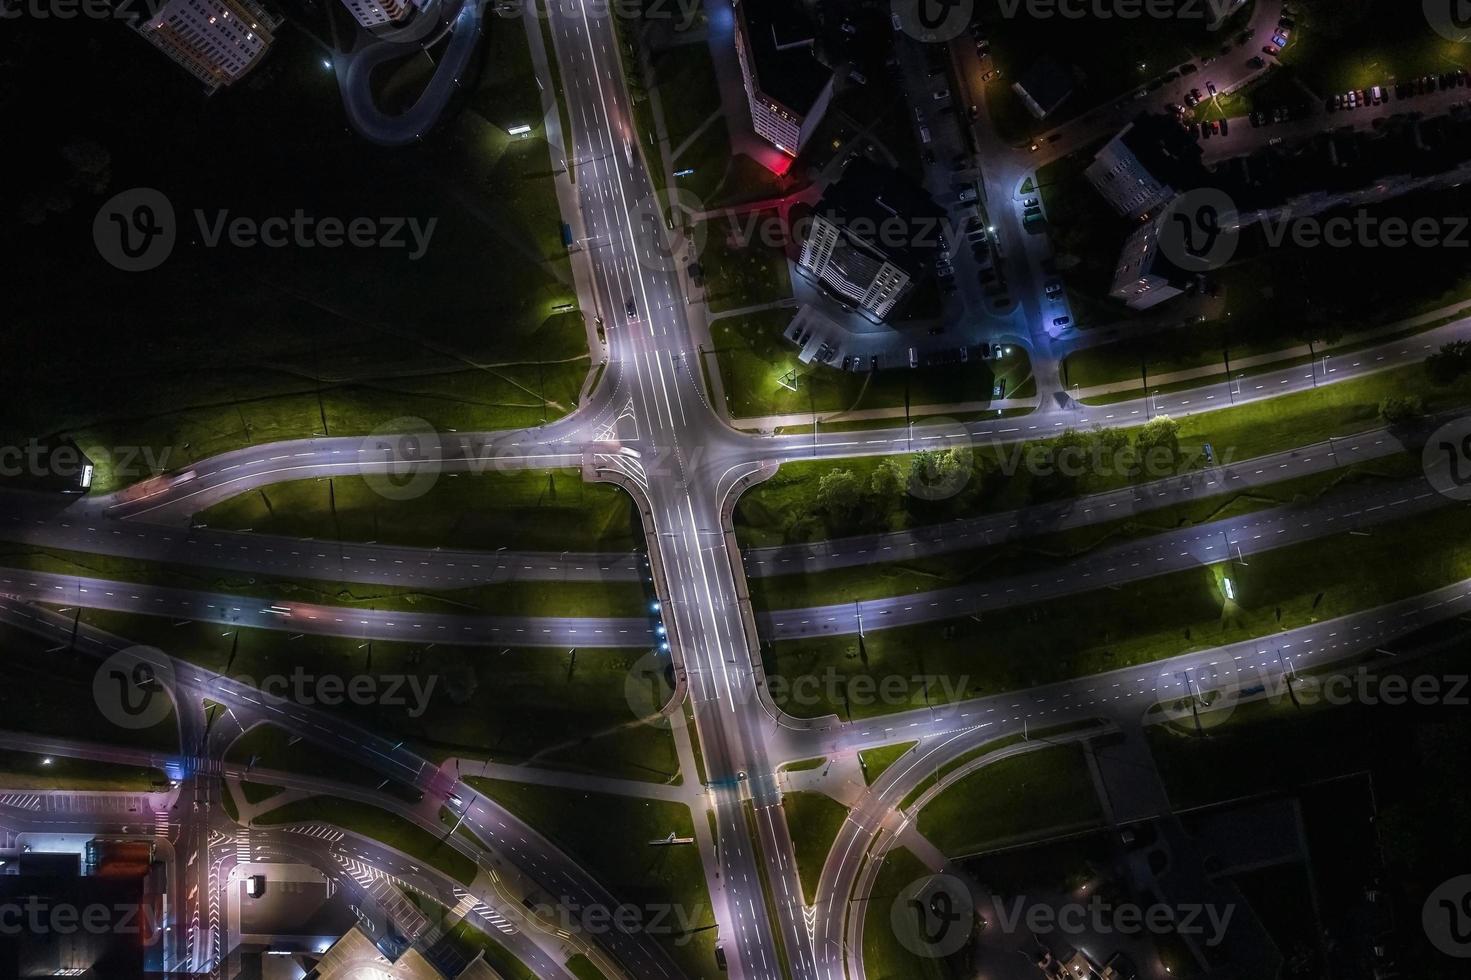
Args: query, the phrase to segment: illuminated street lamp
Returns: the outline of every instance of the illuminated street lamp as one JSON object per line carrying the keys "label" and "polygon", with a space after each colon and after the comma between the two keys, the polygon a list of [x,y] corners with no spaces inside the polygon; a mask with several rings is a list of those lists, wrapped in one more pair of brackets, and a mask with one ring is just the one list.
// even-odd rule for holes
{"label": "illuminated street lamp", "polygon": [[509,135],[521,137],[531,133],[531,127],[526,124],[520,124],[510,127],[507,131]]}

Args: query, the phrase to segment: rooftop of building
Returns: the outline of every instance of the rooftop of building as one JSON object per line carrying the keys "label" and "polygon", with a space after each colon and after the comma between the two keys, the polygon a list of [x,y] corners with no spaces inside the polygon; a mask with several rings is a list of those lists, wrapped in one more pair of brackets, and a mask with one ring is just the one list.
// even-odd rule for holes
{"label": "rooftop of building", "polygon": [[735,9],[744,22],[760,90],[796,113],[807,114],[832,76],[832,70],[818,61],[814,48],[817,32],[800,5],[792,0],[739,0]]}
{"label": "rooftop of building", "polygon": [[919,184],[900,171],[883,167],[862,156],[850,161],[837,181],[830,185],[816,205],[815,212],[831,219],[841,228],[849,240],[860,242],[914,276],[927,264],[938,247],[938,237],[944,226],[945,213]]}

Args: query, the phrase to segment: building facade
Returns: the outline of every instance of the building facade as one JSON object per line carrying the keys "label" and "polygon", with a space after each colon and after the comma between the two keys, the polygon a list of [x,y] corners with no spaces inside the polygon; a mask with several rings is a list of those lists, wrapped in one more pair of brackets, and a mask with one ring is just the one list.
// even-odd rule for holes
{"label": "building facade", "polygon": [[755,133],[789,156],[796,156],[821,120],[831,100],[834,86],[834,73],[816,58],[816,36],[811,24],[791,0],[735,0],[734,40]]}
{"label": "building facade", "polygon": [[860,157],[848,164],[839,180],[831,184],[814,209],[810,230],[803,242],[798,264],[799,271],[820,283],[826,291],[877,323],[887,318],[932,265],[940,246],[944,214],[921,188],[900,174]]}
{"label": "building facade", "polygon": [[1138,219],[1155,212],[1174,197],[1174,191],[1169,185],[1159,180],[1139,158],[1129,140],[1134,128],[1132,122],[1104,147],[1085,171],[1085,175],[1093,186],[1116,212],[1125,218]]}
{"label": "building facade", "polygon": [[407,17],[413,8],[409,0],[342,0],[345,6],[362,27],[368,28],[398,22]]}
{"label": "building facade", "polygon": [[154,15],[134,22],[133,28],[150,43],[199,80],[211,91],[235,83],[264,58],[282,21],[250,0],[168,0]]}

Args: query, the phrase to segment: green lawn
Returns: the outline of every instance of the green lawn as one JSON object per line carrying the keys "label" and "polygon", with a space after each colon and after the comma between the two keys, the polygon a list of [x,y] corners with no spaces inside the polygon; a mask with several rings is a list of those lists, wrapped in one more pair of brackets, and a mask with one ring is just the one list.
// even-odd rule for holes
{"label": "green lawn", "polygon": [[666,923],[675,931],[654,936],[688,977],[713,976],[719,971],[713,959],[716,929],[699,853],[695,846],[649,846],[650,841],[662,839],[672,830],[682,837],[694,835],[690,809],[679,804],[469,777],[468,782],[559,845],[621,902],[644,906],[663,904],[680,908],[694,923],[693,932],[678,932],[678,921]]}
{"label": "green lawn", "polygon": [[949,857],[958,858],[1011,843],[1095,825],[1102,819],[1102,809],[1093,788],[1084,752],[1079,744],[1051,746],[997,761],[961,778],[929,802],[919,814],[918,830]]}
{"label": "green lawn", "polygon": [[294,481],[243,494],[200,512],[196,522],[213,527],[299,537],[421,546],[453,546],[491,551],[503,547],[519,549],[625,551],[642,546],[642,529],[632,499],[615,485],[584,483],[578,470],[491,472],[482,474],[442,475],[424,495],[406,501],[390,501],[374,491],[362,477],[346,477],[325,481]]}
{"label": "green lawn", "polygon": [[[103,196],[81,191],[28,235],[29,248],[10,250],[15,282],[44,282],[57,263],[91,270],[64,290],[20,289],[11,298],[6,330],[14,352],[0,373],[6,389],[24,393],[0,425],[3,443],[64,431],[93,453],[102,490],[147,476],[147,467],[122,468],[107,447],[139,447],[173,470],[222,451],[272,439],[364,434],[399,416],[420,416],[439,428],[495,429],[527,425],[571,411],[590,364],[582,314],[554,311],[576,300],[563,247],[547,146],[539,129],[523,140],[507,137],[504,126],[541,116],[523,31],[509,23],[490,33],[482,77],[466,80],[469,106],[419,149],[397,152],[367,146],[343,124],[340,92],[309,37],[279,35],[268,71],[257,74],[231,113],[201,117],[188,87],[100,37],[91,62],[114,83],[102,88],[65,76],[50,42],[41,38],[17,68],[51,91],[56,114],[25,111],[10,119],[18,138],[53,170],[59,142],[84,132],[110,155],[111,192],[146,183],[170,197],[182,228],[168,262],[140,277],[100,263],[88,229]],[[207,248],[194,225],[194,210],[260,219],[272,216],[411,218],[432,228],[421,256],[415,248]],[[59,321],[84,342],[54,343]],[[156,93],[144,107],[135,96],[141,90]]]}
{"label": "green lawn", "polygon": [[[581,646],[577,649],[462,647],[440,644],[362,643],[349,639],[309,636],[286,640],[280,632],[244,629],[226,634],[217,625],[174,625],[163,619],[96,612],[84,614],[84,619],[136,642],[149,643],[189,661],[257,686],[273,677],[273,690],[289,695],[295,688],[283,682],[299,670],[314,679],[342,678],[344,685],[359,675],[372,678],[385,703],[314,705],[384,736],[406,740],[414,751],[437,762],[454,756],[513,764],[525,763],[663,783],[677,779],[678,763],[670,731],[638,722],[625,695],[626,681],[646,650]],[[262,752],[260,767],[302,771],[376,787],[382,775],[331,756],[324,759],[322,750],[306,742],[287,750],[283,730],[269,725],[236,742],[229,758],[243,762],[253,752]],[[228,717],[217,723],[234,726]]]}
{"label": "green lawn", "polygon": [[815,770],[822,767],[828,763],[827,757],[819,757],[785,764],[781,768],[787,772],[795,772]]}
{"label": "green lawn", "polygon": [[[653,57],[654,70],[669,138],[671,151],[677,149],[713,114],[721,110],[720,93],[708,45],[698,42],[678,45],[655,53]],[[682,169],[677,161],[674,169]]]}
{"label": "green lawn", "polygon": [[[1052,128],[1092,108],[1145,85],[1152,79],[1197,56],[1217,54],[1249,18],[1252,3],[1232,14],[1216,32],[1209,29],[1206,4],[1191,8],[1197,17],[1131,17],[1055,16],[1046,20],[1043,28],[1031,17],[1006,15],[1007,4],[983,4],[976,7],[987,37],[992,41],[992,67],[1002,70],[1002,77],[990,83],[989,96],[1007,96],[998,128],[1013,139]],[[1046,54],[1074,73],[1076,80],[1073,95],[1047,119],[1039,123],[1017,105],[1009,87]]]}
{"label": "green lawn", "polygon": [[21,545],[0,544],[0,566],[144,583],[166,587],[227,593],[279,602],[295,602],[336,606],[351,609],[399,610],[471,616],[523,616],[638,617],[646,611],[653,594],[642,582],[625,580],[556,582],[521,580],[443,591],[423,591],[411,588],[326,580],[261,578],[245,573],[48,549],[31,549]]}
{"label": "green lawn", "polygon": [[862,940],[865,972],[869,980],[958,980],[971,974],[959,965],[965,957],[963,953],[944,959],[923,957],[910,951],[895,933],[890,914],[891,907],[903,891],[916,881],[932,872],[907,849],[895,847],[885,857],[868,900]]}
{"label": "green lawn", "polygon": [[283,787],[268,784],[242,780],[240,786],[246,802],[252,804],[258,804],[279,794],[284,791]]}
{"label": "green lawn", "polygon": [[870,785],[874,784],[885,770],[904,755],[918,743],[910,741],[862,751],[858,755],[866,783]]}
{"label": "green lawn", "polygon": [[[478,953],[483,954],[484,962],[505,980],[537,980],[537,974],[528,967],[502,945],[485,932],[472,926],[468,921],[462,921],[450,931],[451,936],[463,947],[469,950],[471,959]],[[581,980],[593,980],[596,974],[583,978],[583,974],[577,974]]]}
{"label": "green lawn", "polygon": [[[859,533],[888,531],[1119,488],[1136,481],[1125,469],[1105,474],[1088,473],[1076,481],[1034,476],[1024,463],[1031,453],[1057,444],[1055,440],[1001,446],[988,439],[960,457],[971,474],[954,496],[935,502],[890,493],[870,500],[844,520],[814,506],[821,478],[836,470],[850,471],[867,487],[877,470],[896,465],[902,475],[910,471],[912,456],[860,457],[839,461],[803,460],[784,463],[776,475],[742,495],[736,509],[736,525],[743,547],[755,547],[814,540]],[[1327,440],[1380,426],[1379,405],[1384,398],[1411,390],[1422,397],[1427,413],[1446,411],[1471,402],[1471,374],[1442,387],[1428,382],[1423,365],[1412,364],[1302,392],[1178,418],[1178,437],[1183,456],[1179,472],[1202,468],[1201,445],[1211,443],[1218,460],[1241,460]],[[1139,427],[1115,429],[1118,437],[1133,440]]]}
{"label": "green lawn", "polygon": [[462,884],[467,885],[473,881],[478,871],[476,862],[454,850],[433,834],[395,814],[364,803],[323,796],[314,796],[285,804],[254,819],[255,826],[279,826],[302,823],[326,823],[380,842],[425,862]]}
{"label": "green lawn", "polygon": [[55,736],[171,753],[179,751],[179,733],[176,713],[171,709],[167,717],[148,729],[121,728],[108,719],[98,707],[92,690],[99,663],[94,658],[60,649],[48,639],[43,640],[7,624],[0,624],[0,665],[7,682],[0,685],[0,729],[46,736]]}
{"label": "green lawn", "polygon": [[604,975],[584,954],[576,954],[569,959],[566,964],[568,971],[579,980],[607,980]]}
{"label": "green lawn", "polygon": [[[1420,594],[1471,576],[1471,556],[1461,544],[1471,530],[1471,512],[1460,506],[1448,506],[1426,515],[1380,525],[1368,537],[1338,536],[1250,556],[1249,564],[1223,563],[1044,602],[1021,604],[982,615],[889,629],[869,628],[865,637],[831,636],[766,643],[763,651],[768,676],[783,676],[790,684],[800,677],[834,671],[843,681],[919,675],[945,679],[957,697],[972,697],[1031,687],[1262,636]],[[813,717],[835,712],[860,717],[925,706],[922,687],[913,686],[907,703],[877,703],[819,696],[787,710]],[[1224,600],[1221,579],[1230,574],[1237,600]],[[929,701],[942,700],[945,692],[937,680],[928,687]],[[1076,631],[1078,622],[1094,624],[1085,637]]]}
{"label": "green lawn", "polygon": [[1119,519],[1059,532],[1042,534],[988,547],[950,551],[902,561],[877,562],[813,573],[756,577],[748,580],[754,609],[761,611],[826,605],[923,592],[1056,567],[1102,548],[1279,506],[1309,503],[1340,487],[1418,476],[1423,472],[1419,454],[1400,454],[1383,459],[1269,485],[1255,490],[1203,496]]}
{"label": "green lawn", "polygon": [[792,290],[786,257],[782,248],[773,246],[768,237],[780,221],[775,211],[718,218],[701,224],[695,231],[696,241],[701,244],[700,261],[704,273],[706,302],[712,313],[772,302],[790,297]]}
{"label": "green lawn", "polygon": [[1297,69],[1306,84],[1323,97],[1352,88],[1362,88],[1394,79],[1442,72],[1468,63],[1466,48],[1435,33],[1417,8],[1412,16],[1406,16],[1406,8],[1393,0],[1357,0],[1348,4],[1331,0],[1299,0],[1294,36],[1282,53],[1281,62]]}
{"label": "green lawn", "polygon": [[[283,728],[268,722],[255,724],[232,741],[225,755],[226,762],[244,766],[255,760],[252,769],[269,769],[339,781],[363,788],[377,789],[386,778],[376,770],[331,752],[317,743],[300,738]],[[390,782],[383,790],[409,801],[417,801],[422,795],[419,791],[399,782]],[[268,792],[253,799],[255,792],[247,788],[244,794],[248,802],[255,803],[275,794]],[[243,787],[259,785],[261,789],[279,791],[279,787],[245,781]],[[228,725],[231,721],[225,720],[218,723]]]}
{"label": "green lawn", "polygon": [[0,788],[41,790],[64,789],[92,791],[146,792],[167,789],[169,781],[166,775],[157,769],[62,756],[49,756],[9,750],[0,750]]}
{"label": "green lawn", "polygon": [[[872,372],[840,371],[841,365],[799,364],[800,348],[782,336],[794,315],[794,310],[781,309],[725,318],[712,324],[716,363],[725,388],[729,413],[737,419],[775,414],[816,412],[827,414],[863,409],[901,409],[907,392],[911,406],[940,405],[961,402],[990,403],[993,382],[1005,378],[1008,394],[1016,392],[1031,376],[1030,363],[1019,349],[999,363],[1000,375],[994,373],[998,363],[973,359],[968,363],[913,369],[893,368]],[[797,389],[793,390],[782,383],[795,370]]]}
{"label": "green lawn", "polygon": [[846,807],[824,794],[816,792],[794,792],[783,795],[782,804],[795,851],[795,856],[806,904],[810,906],[815,900],[824,863],[836,837],[846,819],[848,811]]}

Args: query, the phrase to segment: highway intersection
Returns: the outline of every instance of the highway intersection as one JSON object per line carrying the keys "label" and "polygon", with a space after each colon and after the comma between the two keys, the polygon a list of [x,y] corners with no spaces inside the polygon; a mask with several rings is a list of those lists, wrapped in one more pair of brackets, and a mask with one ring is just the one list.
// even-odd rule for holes
{"label": "highway intersection", "polygon": [[[590,245],[579,281],[583,310],[607,324],[609,365],[578,411],[538,429],[485,433],[428,433],[401,419],[369,437],[326,437],[242,448],[58,510],[8,499],[0,539],[21,544],[270,575],[443,590],[512,581],[642,581],[647,572],[638,555],[450,550],[300,540],[191,527],[192,515],[243,492],[294,480],[353,475],[418,475],[571,468],[623,488],[636,500],[679,692],[692,708],[715,834],[706,879],[731,977],[812,979],[863,976],[863,916],[845,913],[864,906],[883,847],[911,832],[913,810],[899,806],[938,767],[1017,732],[1080,722],[1134,726],[1150,707],[1208,689],[1233,693],[1390,645],[1427,624],[1471,612],[1471,582],[1253,641],[1042,687],[857,721],[791,718],[770,701],[760,641],[928,621],[1183,570],[1450,505],[1418,478],[1341,489],[1307,505],[1278,507],[1111,547],[1058,568],[930,593],[809,609],[755,612],[745,578],[835,569],[896,555],[933,554],[1112,520],[1186,500],[1326,472],[1406,451],[1399,434],[1378,430],[1052,505],[969,519],[956,526],[745,552],[736,547],[731,514],[736,498],[788,461],[886,455],[924,448],[1006,446],[1072,429],[1131,427],[1160,414],[1177,418],[1329,386],[1421,359],[1426,351],[1466,333],[1462,320],[1334,359],[1264,371],[1245,378],[1090,407],[1063,393],[1054,361],[1035,356],[1043,402],[1026,417],[921,422],[907,427],[765,435],[732,430],[706,400],[679,267],[659,215],[622,72],[616,23],[600,6],[567,0],[545,20],[560,66],[573,125],[577,212],[562,215]],[[170,681],[184,752],[171,756],[7,733],[16,749],[157,766],[178,784],[145,800],[160,816],[177,897],[168,963],[206,973],[227,953],[219,892],[239,866],[268,860],[326,868],[361,908],[371,908],[378,875],[406,884],[453,910],[481,911],[477,922],[539,976],[565,977],[568,951],[586,954],[609,977],[653,978],[679,975],[664,949],[640,933],[562,934],[527,913],[526,896],[541,891],[586,907],[617,905],[609,891],[551,841],[449,772],[382,736],[305,707],[264,702],[242,683],[128,642],[41,607],[94,608],[277,631],[474,645],[657,647],[651,618],[491,617],[341,608],[50,572],[0,572],[0,622],[104,661],[116,655],[144,660]],[[476,839],[450,834],[451,846],[484,872],[470,888],[392,848],[364,838],[241,828],[219,808],[220,781],[247,773],[221,760],[229,740],[262,720],[420,791],[417,804],[335,781],[276,771],[255,774],[267,783],[374,804],[437,834],[440,808],[456,797]],[[913,741],[919,746],[877,780],[843,826],[823,870],[816,904],[804,903],[793,844],[781,808],[783,763]],[[52,819],[54,794],[0,799],[0,825],[15,833],[108,833],[141,822],[97,809]],[[204,699],[228,708],[229,722],[206,723]]]}

